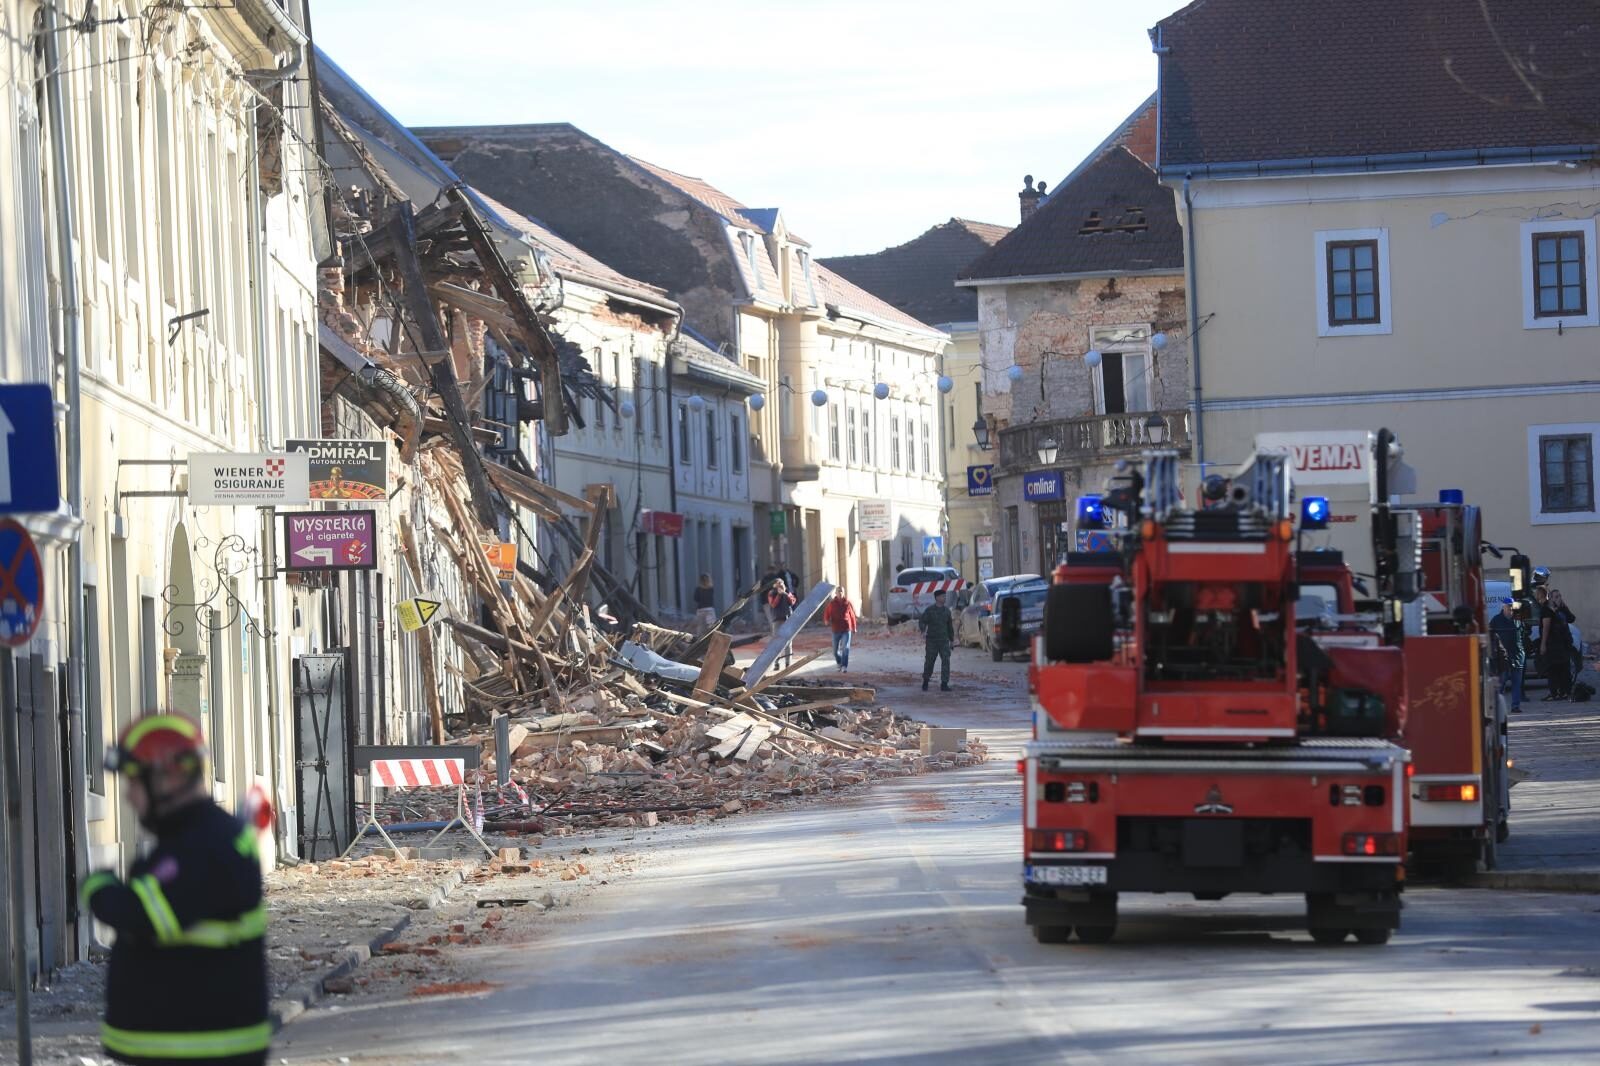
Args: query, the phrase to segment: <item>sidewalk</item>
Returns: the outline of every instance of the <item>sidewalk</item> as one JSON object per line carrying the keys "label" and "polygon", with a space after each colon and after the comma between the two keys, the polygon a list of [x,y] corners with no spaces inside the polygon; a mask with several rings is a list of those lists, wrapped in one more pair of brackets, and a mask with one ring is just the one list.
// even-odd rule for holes
{"label": "sidewalk", "polygon": [[[1484,887],[1600,892],[1600,698],[1585,703],[1543,702],[1544,688],[1528,693],[1521,714],[1511,717],[1508,752],[1516,768],[1530,775],[1511,790],[1510,839],[1499,847],[1497,869],[1478,875],[1474,883]],[[1591,684],[1597,684],[1593,665],[1581,675]]]}

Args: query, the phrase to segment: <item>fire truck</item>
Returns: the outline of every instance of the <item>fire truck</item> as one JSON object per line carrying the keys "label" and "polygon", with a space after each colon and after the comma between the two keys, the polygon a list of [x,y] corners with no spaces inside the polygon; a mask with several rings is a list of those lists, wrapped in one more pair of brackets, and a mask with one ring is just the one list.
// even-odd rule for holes
{"label": "fire truck", "polygon": [[[1309,497],[1296,503],[1287,452],[1260,452],[1191,508],[1182,499],[1176,453],[1149,452],[1103,498],[1079,500],[1079,525],[1120,516],[1116,552],[1072,554],[1053,576],[1043,634],[1035,643],[1029,676],[1035,706],[1034,736],[1018,766],[1024,777],[1024,905],[1027,922],[1041,943],[1105,942],[1116,932],[1118,896],[1131,892],[1180,892],[1211,901],[1235,892],[1304,894],[1309,932],[1319,943],[1385,943],[1399,923],[1405,849],[1408,753],[1398,742],[1405,725],[1407,694],[1400,629],[1404,586],[1386,494],[1373,509],[1383,617],[1371,620],[1353,616],[1350,570],[1323,553],[1301,553],[1300,533],[1327,521],[1328,501]],[[1300,603],[1307,577],[1331,590],[1332,606]]]}
{"label": "fire truck", "polygon": [[[1402,644],[1406,663],[1408,717],[1401,743],[1411,752],[1409,844],[1415,870],[1459,876],[1496,866],[1498,845],[1509,837],[1510,790],[1506,706],[1491,671],[1487,623],[1500,606],[1486,603],[1483,555],[1501,551],[1483,541],[1481,509],[1466,502],[1462,489],[1442,489],[1436,503],[1395,503],[1388,512],[1394,526],[1393,547],[1406,600],[1400,621],[1389,620],[1390,634],[1380,639]],[[1380,443],[1371,432],[1312,431],[1292,434],[1261,434],[1256,439],[1257,448],[1280,448],[1291,453],[1296,485],[1335,494],[1328,531],[1311,539],[1337,547],[1339,551],[1315,553],[1328,559],[1338,553],[1361,574],[1375,570],[1374,539],[1359,519],[1377,497],[1379,472],[1386,480],[1383,492],[1415,493],[1416,473],[1399,461],[1400,447],[1388,437]],[[1509,560],[1513,593],[1524,598],[1531,592],[1533,570],[1526,556],[1513,554]],[[1344,604],[1345,618],[1358,608]]]}

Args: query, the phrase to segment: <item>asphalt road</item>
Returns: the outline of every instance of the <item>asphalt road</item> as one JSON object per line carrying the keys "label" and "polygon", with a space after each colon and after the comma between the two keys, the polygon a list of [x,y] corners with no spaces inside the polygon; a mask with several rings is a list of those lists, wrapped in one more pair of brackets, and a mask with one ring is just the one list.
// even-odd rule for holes
{"label": "asphalt road", "polygon": [[1408,893],[1403,928],[1386,947],[1318,947],[1301,929],[1302,900],[1261,897],[1202,904],[1173,896],[1125,897],[1117,939],[1108,946],[1038,946],[1023,925],[1018,877],[1018,790],[1013,758],[1027,725],[1021,663],[992,664],[975,649],[957,652],[957,692],[921,694],[908,670],[920,667],[919,649],[893,638],[860,643],[852,676],[873,683],[896,708],[942,724],[969,726],[994,744],[993,760],[983,768],[898,781],[823,804],[655,833],[630,845],[643,851],[635,873],[604,886],[573,910],[551,913],[545,934],[524,944],[463,949],[467,972],[496,986],[482,995],[417,1000],[379,994],[341,997],[282,1032],[272,1057],[294,1063],[633,1063],[1334,1063],[1591,1062],[1600,1051],[1600,897],[1423,888]]}

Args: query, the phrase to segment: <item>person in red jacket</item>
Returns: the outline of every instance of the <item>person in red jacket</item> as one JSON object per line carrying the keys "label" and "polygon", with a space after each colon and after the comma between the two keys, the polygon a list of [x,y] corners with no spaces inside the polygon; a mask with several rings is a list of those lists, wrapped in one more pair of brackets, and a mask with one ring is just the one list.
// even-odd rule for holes
{"label": "person in red jacket", "polygon": [[847,672],[852,635],[857,628],[858,618],[843,586],[838,586],[824,609],[824,618],[830,627],[832,634],[833,656],[840,672]]}

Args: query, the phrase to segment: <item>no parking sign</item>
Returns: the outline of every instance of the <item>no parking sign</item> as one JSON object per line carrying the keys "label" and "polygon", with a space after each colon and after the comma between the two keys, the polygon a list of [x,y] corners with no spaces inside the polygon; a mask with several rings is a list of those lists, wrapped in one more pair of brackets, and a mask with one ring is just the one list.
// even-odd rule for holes
{"label": "no parking sign", "polygon": [[29,532],[14,519],[0,520],[0,644],[11,647],[22,647],[31,639],[43,617],[44,597],[44,571],[38,551]]}

